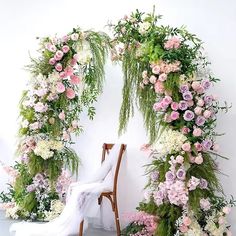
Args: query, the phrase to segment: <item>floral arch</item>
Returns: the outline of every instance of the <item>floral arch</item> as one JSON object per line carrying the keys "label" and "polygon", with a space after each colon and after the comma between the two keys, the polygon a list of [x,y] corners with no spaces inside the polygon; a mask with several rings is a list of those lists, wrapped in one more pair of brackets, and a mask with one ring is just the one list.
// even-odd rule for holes
{"label": "floral arch", "polygon": [[223,195],[223,191],[216,174],[218,170],[214,157],[222,157],[218,152],[216,125],[217,113],[221,110],[227,110],[228,106],[221,106],[214,96],[208,94],[207,90],[218,81],[208,70],[209,61],[204,57],[201,41],[183,27],[179,28],[157,25],[159,16],[136,11],[130,16],[126,16],[115,25],[111,26],[114,32],[114,38],[112,42],[106,34],[77,29],[61,38],[45,38],[41,40],[38,59],[32,59],[32,63],[28,68],[33,76],[29,83],[29,88],[24,92],[20,105],[21,125],[19,131],[19,140],[18,155],[22,160],[7,171],[15,178],[8,193],[0,195],[8,210],[9,217],[30,219],[51,220],[61,213],[66,187],[71,182],[62,167],[67,166],[74,174],[79,164],[77,155],[69,146],[72,132],[79,135],[82,129],[78,122],[79,114],[87,107],[89,118],[93,118],[95,110],[92,104],[102,90],[105,59],[110,48],[113,60],[121,60],[124,75],[123,100],[120,113],[120,134],[124,131],[136,105],[143,115],[145,127],[149,136],[149,144],[144,147],[151,152],[152,163],[147,166],[148,182],[143,200],[138,207],[139,213],[132,218],[132,222],[123,230],[123,235],[147,235],[170,236],[177,235],[222,236],[231,235],[226,219],[234,200],[226,201]]}

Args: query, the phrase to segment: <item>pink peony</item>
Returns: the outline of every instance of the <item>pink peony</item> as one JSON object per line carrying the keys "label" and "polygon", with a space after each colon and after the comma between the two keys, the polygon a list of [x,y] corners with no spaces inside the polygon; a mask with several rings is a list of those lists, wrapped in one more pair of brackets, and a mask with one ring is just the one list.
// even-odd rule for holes
{"label": "pink peony", "polygon": [[66,75],[66,76],[70,76],[73,75],[74,71],[74,70],[71,66],[67,66],[64,71]]}
{"label": "pink peony", "polygon": [[75,91],[71,88],[67,88],[66,90],[66,94],[67,98],[71,99],[75,98]]}
{"label": "pink peony", "polygon": [[55,69],[59,72],[63,71],[62,70],[62,64],[61,63],[57,63],[55,67]]}
{"label": "pink peony", "polygon": [[153,110],[156,111],[157,111],[157,112],[162,110],[162,106],[160,102],[158,102],[153,105]]}
{"label": "pink peony", "polygon": [[179,119],[179,112],[175,111],[172,111],[170,115],[170,116],[172,120],[176,120]]}
{"label": "pink peony", "polygon": [[63,83],[61,82],[57,82],[56,89],[58,93],[63,93],[65,91],[65,87]]}
{"label": "pink peony", "polygon": [[186,152],[190,152],[191,151],[191,147],[190,143],[185,143],[182,145],[182,149]]}
{"label": "pink peony", "polygon": [[184,134],[188,134],[190,131],[191,130],[187,127],[183,127],[181,130],[182,133]]}
{"label": "pink peony", "polygon": [[199,128],[195,128],[193,131],[193,135],[194,137],[198,137],[202,135],[202,130]]}
{"label": "pink peony", "polygon": [[69,46],[66,45],[65,44],[62,48],[63,53],[67,53],[70,49]]}
{"label": "pink peony", "polygon": [[75,75],[71,75],[70,78],[70,83],[74,85],[75,85],[79,84],[81,80],[80,79],[79,77]]}
{"label": "pink peony", "polygon": [[65,114],[63,110],[61,113],[59,113],[58,117],[60,118],[58,119],[65,120]]}

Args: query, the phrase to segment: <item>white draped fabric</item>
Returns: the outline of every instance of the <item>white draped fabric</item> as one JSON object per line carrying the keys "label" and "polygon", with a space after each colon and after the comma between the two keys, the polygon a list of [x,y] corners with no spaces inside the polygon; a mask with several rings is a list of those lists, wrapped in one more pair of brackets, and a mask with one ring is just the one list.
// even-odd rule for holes
{"label": "white draped fabric", "polygon": [[[21,222],[12,224],[10,228],[10,232],[15,232],[15,236],[69,236],[74,234],[78,234],[80,222],[85,218],[90,217],[95,217],[100,214],[98,214],[98,207],[95,207],[95,203],[97,206],[97,200],[101,193],[105,191],[109,191],[113,189],[113,182],[119,150],[120,150],[120,145],[114,145],[109,154],[109,155],[95,174],[86,181],[82,183],[74,183],[70,185],[68,192],[67,202],[65,207],[63,211],[59,217],[52,221],[47,223],[41,223]],[[107,222],[106,228],[110,229],[111,227]],[[107,209],[102,208],[100,215]]]}

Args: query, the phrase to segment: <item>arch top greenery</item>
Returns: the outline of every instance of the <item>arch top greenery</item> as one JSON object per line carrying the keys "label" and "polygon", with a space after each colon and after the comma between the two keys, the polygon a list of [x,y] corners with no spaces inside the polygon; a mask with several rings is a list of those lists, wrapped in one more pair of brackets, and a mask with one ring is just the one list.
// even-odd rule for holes
{"label": "arch top greenery", "polygon": [[215,157],[222,157],[218,152],[216,140],[218,134],[215,130],[218,111],[227,110],[228,106],[222,106],[208,91],[218,80],[208,70],[209,63],[203,54],[202,41],[182,27],[180,28],[158,25],[159,15],[142,13],[137,10],[129,16],[126,16],[111,27],[115,36],[112,40],[105,33],[77,29],[61,38],[45,38],[40,41],[39,59],[32,59],[32,63],[28,67],[32,76],[29,82],[29,88],[24,92],[20,105],[20,113],[21,125],[19,131],[19,140],[18,155],[20,159],[13,168],[5,168],[15,178],[8,193],[0,195],[6,207],[8,215],[15,218],[50,220],[59,215],[63,207],[63,201],[70,178],[63,169],[66,165],[73,173],[77,170],[79,162],[76,154],[70,147],[72,133],[80,134],[82,128],[78,122],[80,113],[87,108],[89,118],[93,118],[95,111],[93,104],[102,89],[104,74],[104,65],[107,54],[111,51],[113,60],[121,61],[124,74],[123,98],[120,114],[120,133],[125,132],[129,119],[133,116],[135,104],[143,115],[145,127],[149,137],[149,144],[144,147],[151,152],[152,162],[147,168],[148,182],[143,200],[138,207],[139,213],[132,217],[132,222],[123,230],[123,235],[170,236],[227,236],[231,235],[226,219],[234,200],[226,201],[217,176],[218,169],[215,161]]}

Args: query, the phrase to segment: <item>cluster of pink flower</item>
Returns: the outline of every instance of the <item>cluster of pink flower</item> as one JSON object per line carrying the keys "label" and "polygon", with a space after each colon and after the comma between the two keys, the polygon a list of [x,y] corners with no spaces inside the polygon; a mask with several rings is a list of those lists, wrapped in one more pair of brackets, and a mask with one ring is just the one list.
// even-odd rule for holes
{"label": "cluster of pink flower", "polygon": [[171,38],[165,42],[164,47],[164,48],[168,50],[173,49],[178,49],[180,47],[181,43],[181,42],[180,38],[176,37],[173,37]]}
{"label": "cluster of pink flower", "polygon": [[136,213],[130,214],[128,214],[126,218],[131,222],[133,222],[138,225],[144,226],[145,227],[141,231],[131,235],[129,236],[152,236],[154,233],[157,227],[157,218],[154,216],[141,211]]}

